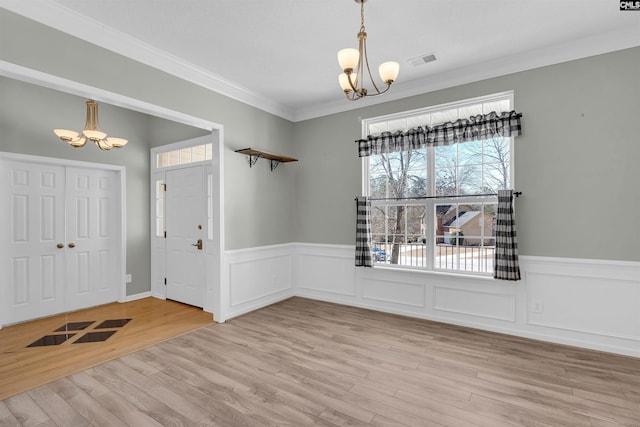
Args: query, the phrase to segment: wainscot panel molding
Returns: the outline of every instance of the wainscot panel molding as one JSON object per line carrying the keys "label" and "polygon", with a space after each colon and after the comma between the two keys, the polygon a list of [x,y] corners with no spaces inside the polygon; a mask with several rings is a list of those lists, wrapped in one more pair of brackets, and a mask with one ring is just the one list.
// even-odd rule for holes
{"label": "wainscot panel molding", "polygon": [[501,281],[486,277],[426,272],[396,268],[354,268],[354,246],[299,243],[227,251],[225,264],[229,287],[227,297],[223,299],[224,311],[222,321],[293,296],[298,296],[331,302],[557,343],[640,357],[640,263],[629,262],[520,256],[523,280],[517,282]]}
{"label": "wainscot panel molding", "polygon": [[563,344],[640,357],[640,263],[615,261],[520,256],[523,280],[517,282],[499,281],[486,277],[415,271],[396,268],[354,268],[354,246],[345,245],[301,244],[293,244],[298,262],[294,262],[294,295],[365,308]]}
{"label": "wainscot panel molding", "polygon": [[222,300],[222,313],[213,313],[216,320],[220,322],[266,306],[293,296],[293,247],[289,245],[276,245],[272,246],[260,247],[229,251],[225,251],[225,275],[228,287],[223,285]]}
{"label": "wainscot panel molding", "polygon": [[353,247],[348,246],[296,244],[297,271],[305,271],[303,276],[296,275],[296,286],[300,292],[308,292],[308,296],[316,291],[323,295],[331,294],[352,298],[356,296],[356,282]]}
{"label": "wainscot panel molding", "polygon": [[425,308],[425,285],[387,280],[369,279],[362,283],[362,298],[385,303],[390,303]]}
{"label": "wainscot panel molding", "polygon": [[475,316],[498,320],[515,321],[516,307],[516,296],[486,292],[481,292],[473,290],[445,288],[436,285],[433,289],[433,309],[448,312]]}

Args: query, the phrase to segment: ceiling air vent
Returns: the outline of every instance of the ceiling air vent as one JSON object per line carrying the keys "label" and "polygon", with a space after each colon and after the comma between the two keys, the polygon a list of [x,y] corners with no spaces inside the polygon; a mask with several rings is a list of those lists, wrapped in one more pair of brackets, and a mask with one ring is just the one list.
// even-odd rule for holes
{"label": "ceiling air vent", "polygon": [[427,55],[423,55],[413,58],[409,59],[408,62],[414,67],[416,67],[436,60],[437,59],[435,55],[436,54],[425,54]]}

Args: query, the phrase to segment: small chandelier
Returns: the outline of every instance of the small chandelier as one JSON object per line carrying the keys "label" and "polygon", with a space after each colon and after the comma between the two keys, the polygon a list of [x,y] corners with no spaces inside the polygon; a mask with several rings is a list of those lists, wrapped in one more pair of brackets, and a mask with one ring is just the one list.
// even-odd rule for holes
{"label": "small chandelier", "polygon": [[[366,47],[366,39],[367,35],[365,31],[364,18],[364,3],[368,0],[355,0],[356,3],[360,3],[361,13],[361,26],[358,35],[359,46],[358,49],[348,48],[340,50],[337,55],[339,64],[343,71],[339,76],[339,84],[349,100],[357,100],[367,96],[374,96],[382,94],[388,91],[391,85],[397,78],[399,71],[399,63],[391,61],[385,62],[379,66],[379,73],[382,80],[386,85],[386,89],[380,90],[373,79],[369,66]],[[373,90],[369,91],[364,85],[364,73],[368,74]]]}
{"label": "small chandelier", "polygon": [[107,138],[107,134],[100,130],[98,115],[98,104],[93,100],[86,101],[87,108],[85,125],[81,135],[74,131],[63,129],[54,129],[54,133],[62,140],[68,143],[75,148],[79,148],[85,146],[88,140],[92,141],[102,150],[109,150],[112,148],[120,148],[127,144],[128,140],[122,138],[110,137]]}

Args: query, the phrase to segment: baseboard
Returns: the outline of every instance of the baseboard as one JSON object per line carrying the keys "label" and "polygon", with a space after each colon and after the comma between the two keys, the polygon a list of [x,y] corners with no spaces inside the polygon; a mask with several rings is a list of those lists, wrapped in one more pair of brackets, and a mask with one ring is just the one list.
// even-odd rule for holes
{"label": "baseboard", "polygon": [[287,290],[267,297],[261,298],[257,300],[250,304],[244,305],[242,307],[235,309],[230,309],[227,313],[225,320],[226,321],[230,320],[234,318],[256,310],[276,303],[290,298],[295,296],[292,290]]}
{"label": "baseboard", "polygon": [[145,298],[152,296],[152,293],[150,292],[144,292],[140,293],[131,295],[127,295],[125,299],[125,302],[129,302]]}

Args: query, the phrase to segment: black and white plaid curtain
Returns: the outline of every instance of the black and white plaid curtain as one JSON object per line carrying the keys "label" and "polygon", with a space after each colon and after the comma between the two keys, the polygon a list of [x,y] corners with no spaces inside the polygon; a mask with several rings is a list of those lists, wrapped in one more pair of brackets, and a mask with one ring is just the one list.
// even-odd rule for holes
{"label": "black and white plaid curtain", "polygon": [[359,157],[365,157],[379,154],[403,151],[416,150],[428,146],[444,146],[463,142],[485,140],[498,137],[513,137],[521,135],[521,120],[522,114],[514,111],[500,113],[494,112],[484,115],[472,116],[466,119],[460,119],[453,122],[448,122],[431,127],[427,125],[393,133],[385,131],[379,135],[370,135],[365,139],[357,140]]}
{"label": "black and white plaid curtain", "polygon": [[370,221],[371,203],[367,197],[356,198],[357,214],[356,233],[355,266],[373,267],[370,244],[371,246],[371,232]]}
{"label": "black and white plaid curtain", "polygon": [[518,259],[516,234],[513,207],[513,190],[498,190],[498,204],[496,220],[496,240],[494,270],[494,278],[504,280],[512,280],[516,281],[521,279]]}

